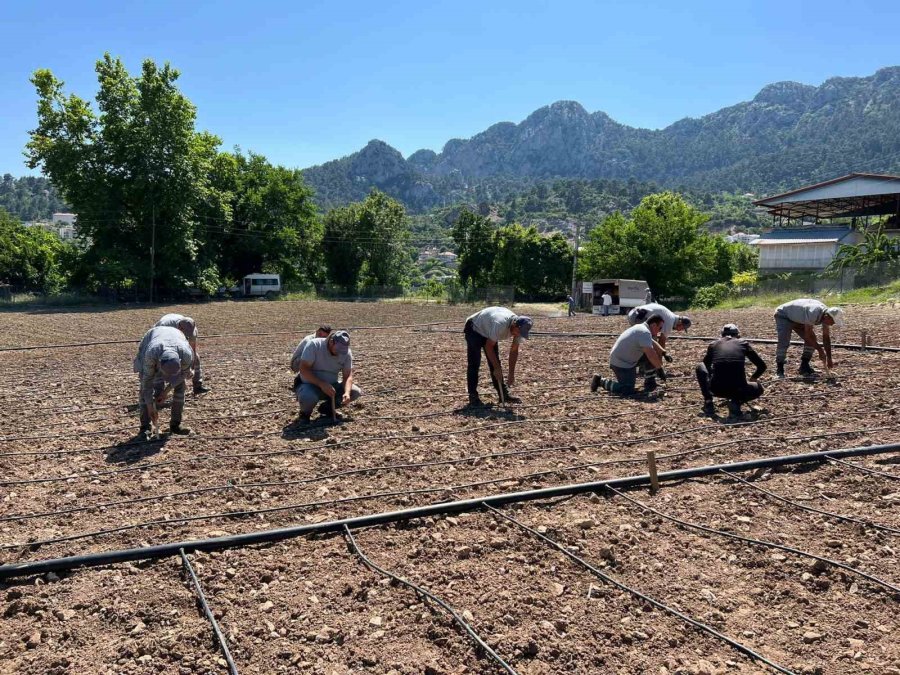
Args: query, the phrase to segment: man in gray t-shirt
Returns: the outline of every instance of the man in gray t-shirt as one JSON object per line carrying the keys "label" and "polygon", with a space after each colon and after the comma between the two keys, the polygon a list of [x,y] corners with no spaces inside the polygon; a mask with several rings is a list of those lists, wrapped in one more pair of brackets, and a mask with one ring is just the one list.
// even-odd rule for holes
{"label": "man in gray t-shirt", "polygon": [[299,373],[301,356],[306,345],[312,340],[318,338],[326,338],[331,334],[332,330],[330,325],[323,324],[319,326],[315,332],[303,338],[297,346],[294,351],[291,358],[290,367],[295,376],[291,391],[295,391],[302,381]]}
{"label": "man in gray t-shirt", "polygon": [[[307,342],[301,354],[298,369],[301,383],[295,389],[300,409],[300,421],[309,422],[313,410],[319,401],[327,401],[320,409],[320,414],[340,418],[340,414],[332,408],[332,400],[337,409],[359,398],[361,391],[353,382],[352,355],[350,348],[350,334],[346,331],[337,331],[324,338],[315,338]],[[342,379],[339,383],[339,375]]]}
{"label": "man in gray t-shirt", "polygon": [[645,323],[640,323],[625,330],[616,341],[610,353],[609,363],[616,379],[604,378],[597,374],[592,377],[590,389],[594,392],[601,388],[612,393],[628,395],[635,393],[636,378],[638,370],[644,377],[644,391],[649,392],[656,388],[656,374],[665,379],[659,354],[655,344],[655,339],[662,329],[664,319],[658,315],[654,315]]}
{"label": "man in gray t-shirt", "polygon": [[195,322],[193,318],[175,313],[170,313],[163,316],[155,325],[155,327],[171,327],[179,329],[185,336],[189,343],[194,354],[194,362],[192,366],[193,372],[192,386],[194,395],[198,395],[210,391],[203,383],[202,365],[198,349],[198,330]]}
{"label": "man in gray t-shirt", "polygon": [[[812,299],[798,299],[780,305],[774,314],[777,336],[776,359],[777,377],[784,377],[784,367],[792,333],[796,333],[805,343],[798,372],[802,375],[811,375],[816,373],[809,363],[815,350],[829,369],[833,367],[831,344],[830,327],[836,325],[840,327],[844,324],[843,310],[837,307],[828,307],[818,300]],[[818,344],[814,328],[821,324],[823,345]]]}
{"label": "man in gray t-shirt", "polygon": [[176,434],[189,434],[190,430],[181,426],[185,397],[185,378],[189,376],[194,357],[193,352],[184,334],[176,328],[168,327],[154,327],[147,332],[140,343],[137,356],[134,362],[134,370],[139,374],[140,384],[139,402],[140,412],[140,434],[145,436],[149,434],[152,424],[158,420],[157,399],[165,382],[169,382],[173,388],[173,400],[169,431]]}
{"label": "man in gray t-shirt", "polygon": [[[467,346],[467,389],[470,406],[483,405],[477,390],[482,353],[487,357],[492,382],[503,402],[518,403],[520,399],[510,396],[507,386],[513,386],[515,381],[515,373],[520,341],[527,339],[533,323],[532,319],[526,316],[518,316],[507,308],[494,306],[486,308],[468,317],[464,329]],[[507,383],[503,383],[503,375],[498,346],[499,341],[512,337],[509,355],[509,371]]]}

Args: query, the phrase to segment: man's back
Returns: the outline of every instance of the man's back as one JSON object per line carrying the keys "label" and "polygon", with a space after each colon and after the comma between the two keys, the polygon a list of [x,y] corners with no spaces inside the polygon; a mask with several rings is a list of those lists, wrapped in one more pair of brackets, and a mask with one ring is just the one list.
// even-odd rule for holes
{"label": "man's back", "polygon": [[748,358],[759,368],[765,369],[765,365],[748,341],[730,336],[726,336],[719,339],[709,345],[704,362],[710,372],[713,383],[730,385],[746,383],[745,363]]}

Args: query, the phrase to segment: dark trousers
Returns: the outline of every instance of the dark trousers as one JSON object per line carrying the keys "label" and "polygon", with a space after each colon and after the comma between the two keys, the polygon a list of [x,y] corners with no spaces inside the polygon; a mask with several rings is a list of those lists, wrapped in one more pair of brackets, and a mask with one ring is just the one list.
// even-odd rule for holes
{"label": "dark trousers", "polygon": [[[475,331],[471,322],[467,322],[464,329],[467,347],[467,389],[469,397],[478,397],[478,385],[482,351],[487,359],[486,345],[487,339]],[[500,391],[500,384],[496,378],[490,366],[490,361],[488,362],[492,382],[499,395]],[[499,363],[499,349],[496,343],[493,348],[494,354]],[[504,395],[506,390],[504,386]]]}
{"label": "dark trousers", "polygon": [[[173,403],[172,401],[170,424],[172,426],[180,426],[183,417],[183,413],[185,402],[185,382],[183,378],[179,378],[178,384],[173,387]],[[146,405],[143,404],[144,397],[142,388],[139,394],[139,400],[140,420],[141,428],[149,428],[151,423],[150,417]],[[158,397],[164,389],[165,384],[163,378],[159,377],[154,382],[154,388],[153,395],[154,399]]]}
{"label": "dark trousers", "polygon": [[704,363],[700,363],[695,371],[699,387],[705,401],[712,400],[713,396],[729,399],[739,405],[759,398],[763,392],[763,385],[757,382],[735,381],[723,383],[711,378],[709,372]]}

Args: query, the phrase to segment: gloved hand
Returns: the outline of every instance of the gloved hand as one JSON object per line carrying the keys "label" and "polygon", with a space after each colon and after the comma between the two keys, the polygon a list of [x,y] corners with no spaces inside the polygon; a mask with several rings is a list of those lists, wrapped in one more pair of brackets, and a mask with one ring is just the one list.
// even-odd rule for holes
{"label": "gloved hand", "polygon": [[665,359],[667,363],[672,363],[674,359],[673,358],[670,354],[666,352],[666,353],[663,354],[663,358]]}

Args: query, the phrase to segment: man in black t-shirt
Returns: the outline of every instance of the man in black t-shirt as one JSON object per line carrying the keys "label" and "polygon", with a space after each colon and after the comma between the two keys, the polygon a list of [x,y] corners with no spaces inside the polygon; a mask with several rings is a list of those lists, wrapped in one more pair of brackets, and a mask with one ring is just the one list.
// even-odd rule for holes
{"label": "man in black t-shirt", "polygon": [[[767,365],[747,341],[741,339],[738,327],[734,324],[728,324],[722,328],[722,337],[709,345],[703,361],[696,368],[697,380],[704,398],[704,414],[715,415],[713,395],[729,399],[729,414],[738,417],[741,413],[741,404],[754,400],[762,395],[763,387],[757,380],[766,371]],[[747,382],[745,364],[748,359],[757,367]]]}

